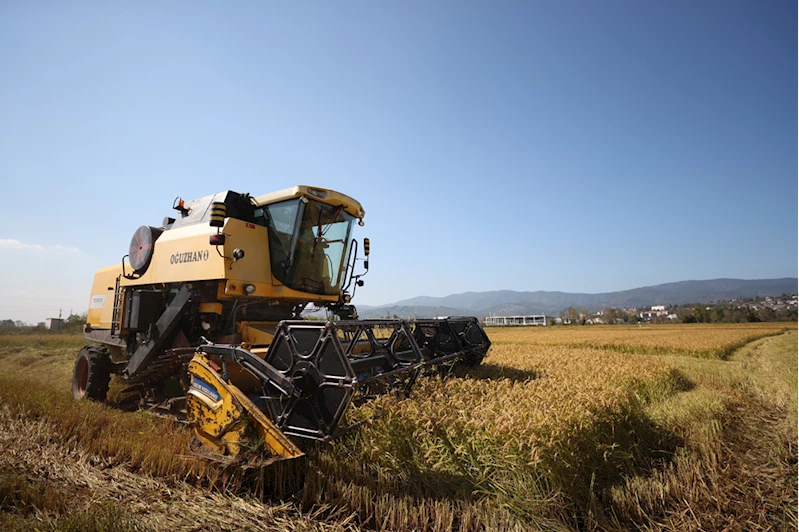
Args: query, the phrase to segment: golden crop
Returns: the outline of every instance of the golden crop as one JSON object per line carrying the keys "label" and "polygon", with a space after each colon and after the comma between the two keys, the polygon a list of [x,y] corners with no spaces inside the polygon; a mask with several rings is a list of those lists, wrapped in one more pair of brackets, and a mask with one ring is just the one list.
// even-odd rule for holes
{"label": "golden crop", "polygon": [[[371,421],[353,436],[335,442],[329,462],[337,477],[354,479],[341,492],[357,491],[361,502],[383,493],[409,493],[424,500],[428,497],[460,498],[508,513],[524,522],[547,526],[548,520],[569,521],[568,508],[590,506],[593,495],[616,482],[677,449],[674,434],[648,416],[647,408],[693,386],[684,374],[657,356],[642,356],[661,352],[715,358],[742,341],[779,332],[786,324],[724,326],[574,327],[488,329],[493,345],[483,365],[455,378],[431,378],[420,380],[410,399],[403,401],[388,396],[363,406],[352,417]],[[480,515],[486,524],[498,516],[484,510]],[[426,527],[424,520],[413,522],[413,526]],[[424,505],[418,501],[398,504]]]}
{"label": "golden crop", "polygon": [[[349,410],[346,420],[363,424],[330,443],[310,447],[304,488],[292,498],[297,509],[333,524],[382,530],[448,530],[615,529],[613,518],[631,519],[640,524],[669,519],[669,508],[676,508],[676,523],[685,524],[681,504],[701,505],[706,512],[727,511],[708,504],[738,492],[717,490],[724,473],[718,456],[726,447],[724,424],[753,385],[746,378],[771,359],[753,356],[745,371],[737,355],[727,360],[733,349],[755,338],[772,335],[796,324],[766,324],[489,328],[493,346],[482,365],[467,371],[457,367],[450,375],[423,377],[406,400],[390,394]],[[80,338],[43,336],[23,337],[0,336],[0,359],[7,369],[0,377],[0,398],[10,419],[41,419],[49,424],[52,441],[65,441],[113,466],[168,479],[233,490],[260,489],[270,482],[184,456],[190,433],[169,422],[92,403],[74,403],[68,393],[72,361]],[[696,487],[706,473],[715,480]],[[795,331],[785,344],[795,346]],[[795,362],[795,353],[787,353],[786,359]]]}
{"label": "golden crop", "polygon": [[785,323],[767,322],[763,323],[729,324],[687,324],[608,326],[584,326],[508,328],[489,328],[487,332],[495,345],[512,344],[603,348],[624,352],[646,354],[678,354],[708,358],[721,358],[743,344],[760,337],[780,333],[788,327]]}
{"label": "golden crop", "polygon": [[374,417],[368,427],[335,444],[335,453],[352,455],[340,476],[378,479],[372,487],[373,493],[409,491],[422,496],[455,492],[469,500],[489,499],[491,507],[501,508],[522,519],[561,518],[551,508],[561,508],[564,499],[580,499],[589,495],[592,471],[613,477],[634,466],[639,457],[641,442],[659,438],[655,427],[643,426],[639,414],[645,402],[654,396],[671,393],[680,385],[671,368],[654,357],[634,357],[603,349],[507,344],[493,346],[486,362],[463,377],[422,379],[408,401],[385,398],[363,406],[357,415]]}

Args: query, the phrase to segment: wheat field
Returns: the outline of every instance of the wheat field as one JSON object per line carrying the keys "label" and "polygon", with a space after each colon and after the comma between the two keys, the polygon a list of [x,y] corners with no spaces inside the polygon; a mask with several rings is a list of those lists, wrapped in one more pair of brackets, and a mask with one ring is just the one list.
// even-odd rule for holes
{"label": "wheat field", "polygon": [[0,441],[7,451],[0,460],[0,528],[62,530],[129,530],[254,530],[263,528],[293,530],[743,530],[796,528],[796,324],[768,324],[488,328],[493,346],[480,368],[422,379],[407,400],[387,395],[348,412],[349,421],[361,421],[359,428],[329,443],[309,446],[302,487],[284,487],[284,474],[227,469],[188,454],[189,430],[176,423],[142,413],[124,413],[110,405],[73,402],[69,394],[72,361],[83,340],[72,336],[0,336]]}
{"label": "wheat field", "polygon": [[761,337],[782,332],[787,327],[779,322],[764,322],[760,323],[725,324],[689,324],[610,326],[558,327],[540,327],[533,330],[521,328],[511,328],[495,332],[497,344],[516,343],[522,345],[546,345],[580,347],[591,347],[614,350],[625,353],[644,354],[677,354],[705,358],[724,358],[743,345]]}

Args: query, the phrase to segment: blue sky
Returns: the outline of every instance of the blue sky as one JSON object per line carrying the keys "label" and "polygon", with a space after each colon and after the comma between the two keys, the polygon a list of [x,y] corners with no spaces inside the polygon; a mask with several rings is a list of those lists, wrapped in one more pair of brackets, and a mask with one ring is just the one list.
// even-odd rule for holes
{"label": "blue sky", "polygon": [[409,297],[500,289],[606,292],[687,279],[788,277],[797,273],[797,4],[778,0],[765,2],[703,1],[341,2],[1,2],[0,9],[0,176],[6,199],[0,212],[0,318],[39,321],[59,310],[85,311],[94,270],[118,261],[139,224],[159,225],[177,195],[189,199],[228,189],[257,195],[301,183],[333,188],[359,199],[367,210],[366,224],[357,234],[372,239],[371,271],[354,302],[376,306]]}

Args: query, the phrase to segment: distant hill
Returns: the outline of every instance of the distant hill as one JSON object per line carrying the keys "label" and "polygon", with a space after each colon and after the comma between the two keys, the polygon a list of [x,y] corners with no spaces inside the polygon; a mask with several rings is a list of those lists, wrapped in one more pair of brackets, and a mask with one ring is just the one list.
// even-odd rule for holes
{"label": "distant hill", "polygon": [[390,316],[407,317],[431,317],[449,315],[472,315],[480,317],[491,315],[518,315],[543,314],[554,316],[569,307],[584,308],[591,312],[609,308],[647,307],[654,305],[672,305],[696,303],[708,303],[745,297],[777,296],[784,293],[791,294],[797,293],[797,278],[759,280],[723,279],[675,282],[617,292],[594,294],[540,291],[524,292],[505,290],[482,292],[468,292],[441,297],[421,296],[378,307],[358,306],[360,317],[369,318]]}

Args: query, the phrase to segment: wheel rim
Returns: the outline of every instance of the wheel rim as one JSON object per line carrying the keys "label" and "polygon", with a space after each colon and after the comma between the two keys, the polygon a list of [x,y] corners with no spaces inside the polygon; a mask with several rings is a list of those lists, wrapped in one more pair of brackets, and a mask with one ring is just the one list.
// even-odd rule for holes
{"label": "wheel rim", "polygon": [[75,391],[78,398],[82,397],[85,395],[88,382],[89,367],[88,360],[81,358],[78,362],[76,370],[76,376]]}

